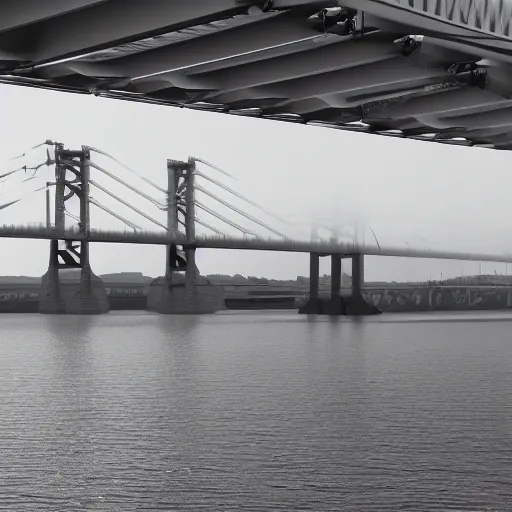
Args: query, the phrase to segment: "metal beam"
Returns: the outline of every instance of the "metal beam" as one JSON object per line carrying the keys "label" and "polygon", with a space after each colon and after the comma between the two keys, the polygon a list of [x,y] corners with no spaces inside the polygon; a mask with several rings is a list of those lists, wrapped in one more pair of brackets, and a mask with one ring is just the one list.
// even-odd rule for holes
{"label": "metal beam", "polygon": [[[377,97],[397,87],[402,90],[443,82],[456,81],[455,77],[442,70],[432,70],[410,67],[404,59],[401,57],[370,65],[358,66],[356,73],[353,69],[345,70],[344,69],[297,79],[209,97],[210,101],[227,104],[241,100],[252,100],[272,98],[281,98],[285,100],[291,100],[304,99],[334,93],[343,93],[352,95],[361,94],[366,88],[372,96]],[[346,97],[345,102],[346,107],[357,104],[357,100],[352,102]],[[365,98],[361,103],[365,103],[373,99]]]}
{"label": "metal beam", "polygon": [[397,119],[423,116],[438,115],[457,115],[465,113],[477,112],[481,112],[490,108],[503,108],[512,105],[512,102],[506,100],[498,95],[487,92],[475,87],[462,87],[445,90],[439,90],[428,94],[415,96],[403,102],[386,107],[377,113],[375,117],[384,119],[389,118]]}
{"label": "metal beam", "polygon": [[327,7],[335,7],[339,5],[339,2],[336,0],[272,0],[272,8],[278,10],[290,9],[294,8],[303,7],[311,7],[313,6],[318,8]]}
{"label": "metal beam", "polygon": [[101,65],[115,71],[124,76],[130,76],[136,80],[174,71],[179,71],[196,66],[224,60],[239,56],[249,55],[273,47],[288,45],[305,40],[317,38],[319,34],[305,23],[302,16],[293,11],[286,11],[268,18],[257,18],[254,23],[217,32],[180,43],[121,58],[113,62],[107,62]]}
{"label": "metal beam", "polygon": [[512,24],[512,0],[481,0],[475,1],[457,0],[346,0],[342,3],[346,5],[356,6],[361,9],[367,9],[369,12],[396,20],[405,20],[409,23],[417,23],[420,28],[428,26],[429,22],[442,20],[445,27],[466,28],[498,36],[510,36]]}
{"label": "metal beam", "polygon": [[74,12],[106,2],[108,0],[6,0],[2,0],[0,8],[0,33],[50,19],[55,17]]}
{"label": "metal beam", "polygon": [[[477,18],[473,17],[474,22],[470,19],[465,23],[427,10],[410,8],[409,0],[343,0],[344,6],[364,11],[367,23],[376,24],[382,29],[393,31],[404,34],[421,34],[425,36],[439,37],[441,41],[453,44],[445,46],[481,56],[482,49],[494,53],[499,60],[501,54],[508,61],[512,50],[512,27],[510,11],[510,0],[506,0],[501,4],[508,4],[504,9],[504,14],[498,23],[506,23],[495,32],[478,27]],[[481,8],[487,9],[491,0],[479,0],[475,1],[459,0],[458,4],[459,10],[468,8],[473,14]],[[436,7],[444,5],[449,0],[426,0]],[[413,0],[417,6],[421,3]],[[495,51],[499,49],[504,51]]]}
{"label": "metal beam", "polygon": [[456,115],[441,117],[431,120],[435,127],[442,129],[448,129],[454,126],[462,128],[471,129],[493,128],[505,126],[510,126],[512,123],[512,107],[507,108],[493,109],[492,110],[477,112],[465,115]]}
{"label": "metal beam", "polygon": [[386,61],[400,55],[400,47],[393,44],[391,36],[368,37],[361,41],[350,40],[324,46],[320,48],[239,66],[234,69],[223,70],[203,75],[194,75],[200,80],[206,80],[220,90],[224,92],[263,85],[315,75],[332,71],[339,70]]}
{"label": "metal beam", "polygon": [[187,73],[191,75],[202,74],[230,69],[235,69],[239,66],[249,64],[253,62],[264,61],[297,53],[310,50],[317,50],[323,47],[351,39],[352,35],[344,37],[331,34],[322,34],[317,37],[296,42],[292,45],[277,46],[263,49],[258,52],[231,57],[227,60],[213,61],[196,65],[187,69]]}
{"label": "metal beam", "polygon": [[[250,0],[170,0],[110,0],[98,4],[82,12],[72,13],[60,18],[51,19],[42,24],[41,30],[32,59],[35,64],[62,60],[127,43],[155,36],[240,13],[254,2]],[[38,0],[42,3],[53,3],[48,1]]]}

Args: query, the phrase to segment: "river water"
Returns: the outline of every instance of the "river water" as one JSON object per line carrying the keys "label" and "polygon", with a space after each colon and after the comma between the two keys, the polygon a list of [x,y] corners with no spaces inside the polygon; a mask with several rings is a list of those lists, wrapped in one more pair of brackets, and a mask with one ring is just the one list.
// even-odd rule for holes
{"label": "river water", "polygon": [[221,510],[408,511],[510,511],[512,506],[512,313],[482,313],[387,315],[360,320],[303,317],[289,312],[228,313],[199,317],[164,317],[140,312],[92,317],[5,315],[0,316],[0,510],[41,511]]}

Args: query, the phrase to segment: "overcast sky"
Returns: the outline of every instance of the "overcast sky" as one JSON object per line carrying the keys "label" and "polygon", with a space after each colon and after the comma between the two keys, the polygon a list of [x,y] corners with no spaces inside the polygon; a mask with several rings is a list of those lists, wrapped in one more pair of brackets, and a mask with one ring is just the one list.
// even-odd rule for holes
{"label": "overcast sky", "polygon": [[[507,152],[448,146],[219,114],[141,104],[11,86],[0,86],[1,122],[0,173],[9,172],[21,163],[33,164],[45,160],[44,150],[30,152],[24,160],[5,161],[47,138],[63,142],[69,150],[88,145],[102,149],[162,186],[166,186],[166,158],[187,159],[189,155],[206,159],[235,176],[237,180],[231,180],[205,167],[201,170],[293,222],[309,221],[313,214],[335,219],[340,225],[357,217],[360,224],[359,238],[373,243],[370,225],[382,245],[503,253],[512,250],[511,155]],[[301,254],[198,250],[198,263],[202,273],[237,273],[278,278],[294,278],[308,273],[308,256]],[[94,272],[138,271],[157,277],[164,272],[164,248],[152,246],[92,244],[91,262]],[[416,280],[479,272],[479,264],[396,258],[367,258],[366,279]],[[45,195],[30,192],[48,180],[48,171],[42,168],[36,179],[21,184],[23,173],[0,186],[0,204],[23,196],[25,201],[0,211],[0,224],[45,222]],[[41,275],[47,270],[49,242],[2,239],[0,243],[1,255],[0,275]],[[93,170],[91,178],[161,221],[165,223],[165,214],[100,173]],[[103,157],[94,157],[97,162],[133,185],[163,201],[163,196],[118,165]],[[93,188],[92,197],[144,228],[153,229],[150,223]],[[308,237],[309,231],[305,226],[292,228],[269,218],[249,206],[248,210],[289,236]],[[265,236],[265,230],[233,215],[227,208],[198,194],[197,198],[242,225]],[[91,227],[125,229],[122,223],[93,207]],[[505,273],[505,264],[483,263],[483,273]],[[201,184],[224,198],[230,197],[204,180]],[[328,272],[329,262],[324,260],[320,271]],[[78,213],[77,204],[70,204],[69,209]]]}

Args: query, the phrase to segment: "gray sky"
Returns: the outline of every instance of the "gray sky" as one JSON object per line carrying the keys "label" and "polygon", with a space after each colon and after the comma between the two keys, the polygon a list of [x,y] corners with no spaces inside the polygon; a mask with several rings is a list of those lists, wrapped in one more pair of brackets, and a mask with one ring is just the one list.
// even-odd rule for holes
{"label": "gray sky", "polygon": [[[314,212],[336,219],[359,218],[362,227],[360,236],[372,243],[371,225],[382,245],[491,252],[512,252],[512,209],[509,198],[512,185],[509,153],[402,140],[285,123],[141,104],[11,86],[0,86],[1,121],[0,173],[14,169],[19,162],[3,161],[48,138],[63,142],[68,149],[79,149],[83,144],[101,148],[162,186],[166,186],[166,158],[187,159],[189,155],[206,159],[234,175],[236,182],[205,168],[201,169],[280,215],[295,221],[307,221]],[[308,256],[295,254],[204,250],[197,255],[201,273],[235,273],[281,278],[291,278],[308,273]],[[478,272],[478,263],[446,262],[397,258],[367,258],[366,279],[410,280],[445,277]],[[164,251],[163,247],[107,244],[91,246],[91,264],[95,272],[138,271],[155,276],[164,272]],[[0,188],[2,203],[25,194],[26,199],[17,205],[0,211],[0,224],[43,222],[45,218],[44,193],[32,194],[28,192],[46,182],[48,174],[44,167],[36,179],[20,185],[23,175]],[[49,253],[48,241],[0,240],[2,275],[39,275],[46,271]],[[164,214],[94,170],[92,178],[164,222]],[[163,201],[163,197],[122,168],[100,156],[97,162]],[[150,224],[95,190],[94,197],[143,227],[152,229]],[[93,208],[91,220],[93,227],[125,229],[120,222]],[[308,229],[298,226],[292,230],[258,213],[259,217],[291,236],[308,237]],[[483,273],[505,273],[505,264],[483,263]],[[44,149],[28,155],[22,163],[33,164],[44,160]],[[231,216],[229,210],[210,201],[222,215]],[[320,271],[328,272],[329,262],[324,260]],[[238,217],[239,224],[252,226]],[[258,233],[265,234],[263,229],[253,226]],[[216,188],[203,182],[211,191]]]}

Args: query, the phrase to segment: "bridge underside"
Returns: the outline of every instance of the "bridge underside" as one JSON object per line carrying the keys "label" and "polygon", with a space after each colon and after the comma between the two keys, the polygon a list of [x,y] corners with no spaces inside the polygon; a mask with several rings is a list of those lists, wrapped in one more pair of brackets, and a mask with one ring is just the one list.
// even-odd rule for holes
{"label": "bridge underside", "polygon": [[512,2],[508,0],[481,0],[477,2],[448,0],[144,0],[5,0],[0,7],[0,83],[15,84],[301,123],[320,124],[331,127],[454,144],[481,145],[502,149],[512,149]]}

